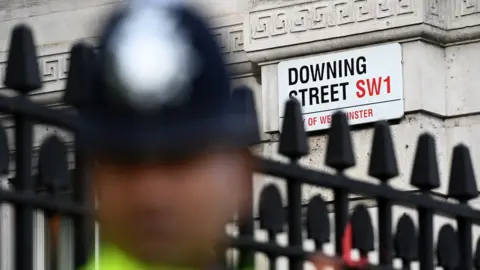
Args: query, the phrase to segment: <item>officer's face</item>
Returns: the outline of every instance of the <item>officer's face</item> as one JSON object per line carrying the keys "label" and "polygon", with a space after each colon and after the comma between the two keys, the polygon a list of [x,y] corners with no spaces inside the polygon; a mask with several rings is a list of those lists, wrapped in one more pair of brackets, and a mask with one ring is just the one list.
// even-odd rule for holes
{"label": "officer's face", "polygon": [[197,264],[211,253],[211,245],[221,240],[227,220],[231,218],[239,204],[246,209],[251,200],[248,196],[251,186],[251,156],[245,151],[225,151],[208,153],[170,163],[157,162],[153,163],[132,164],[116,163],[107,158],[98,158],[93,170],[93,177],[98,206],[98,212],[103,238],[116,244],[142,259],[151,262]]}

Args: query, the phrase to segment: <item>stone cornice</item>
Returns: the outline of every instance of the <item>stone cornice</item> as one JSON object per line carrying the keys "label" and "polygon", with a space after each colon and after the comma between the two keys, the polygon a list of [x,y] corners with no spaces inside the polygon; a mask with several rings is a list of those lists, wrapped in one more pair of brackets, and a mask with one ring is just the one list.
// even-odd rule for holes
{"label": "stone cornice", "polygon": [[354,47],[391,41],[399,41],[407,39],[424,39],[445,46],[480,38],[480,1],[476,0],[330,0],[308,0],[280,1],[273,4],[256,4],[244,18],[245,49],[252,61],[259,63],[294,57],[309,54]]}
{"label": "stone cornice", "polygon": [[332,39],[314,41],[295,45],[248,52],[248,56],[251,61],[260,64],[276,62],[285,59],[314,54],[365,46],[391,42],[397,42],[417,40],[422,40],[445,47],[474,41],[480,39],[480,25],[469,28],[450,30],[443,30],[430,25],[422,24],[399,28],[359,34]]}
{"label": "stone cornice", "polygon": [[80,1],[76,0],[56,0],[40,1],[3,1],[1,8],[2,12],[0,14],[0,22],[11,20],[23,19],[36,16],[48,15],[48,14],[94,7],[95,6],[99,6],[117,4],[126,1],[124,0],[84,0]]}

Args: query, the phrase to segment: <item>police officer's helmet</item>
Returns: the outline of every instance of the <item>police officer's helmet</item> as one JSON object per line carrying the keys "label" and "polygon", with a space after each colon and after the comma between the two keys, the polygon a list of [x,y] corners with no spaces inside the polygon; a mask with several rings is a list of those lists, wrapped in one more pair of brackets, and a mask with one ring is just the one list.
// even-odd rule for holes
{"label": "police officer's helmet", "polygon": [[258,132],[255,111],[247,102],[251,102],[251,94],[246,91],[232,97],[230,81],[219,45],[203,18],[180,0],[152,0],[132,2],[129,6],[114,13],[108,21],[101,36],[100,45],[95,66],[97,82],[87,105],[78,109],[84,132],[83,143],[89,150],[100,151],[114,155],[136,158],[149,155],[159,155],[164,157],[187,154],[214,146],[236,147],[247,146],[257,141]]}

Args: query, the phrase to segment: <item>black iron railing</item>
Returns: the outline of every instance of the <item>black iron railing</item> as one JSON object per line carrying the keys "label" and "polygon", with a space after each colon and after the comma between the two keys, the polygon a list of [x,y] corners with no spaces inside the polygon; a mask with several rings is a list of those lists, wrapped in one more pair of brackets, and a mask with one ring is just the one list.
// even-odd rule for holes
{"label": "black iron railing", "polygon": [[[437,266],[447,269],[480,269],[480,247],[477,241],[475,256],[473,251],[472,226],[480,224],[480,211],[469,207],[468,202],[478,196],[469,150],[465,145],[454,147],[447,196],[449,200],[432,196],[431,190],[440,186],[437,158],[434,138],[426,133],[419,137],[410,183],[421,192],[415,193],[398,190],[388,184],[388,180],[399,175],[390,128],[386,122],[378,122],[375,127],[368,174],[379,181],[374,183],[351,178],[342,172],[356,164],[346,116],[341,111],[334,114],[329,134],[325,164],[336,170],[336,174],[304,168],[297,161],[309,153],[307,138],[303,125],[300,104],[291,99],[287,103],[278,152],[290,161],[285,163],[258,157],[258,172],[283,179],[287,188],[287,198],[282,198],[279,187],[272,183],[263,188],[259,199],[258,216],[239,223],[239,235],[232,238],[232,247],[240,251],[236,267],[243,269],[254,266],[254,255],[262,253],[269,259],[271,269],[277,269],[276,261],[281,257],[288,258],[288,270],[304,269],[306,261],[316,254],[322,254],[324,244],[332,242],[335,247],[335,255],[343,260],[344,266],[350,268],[376,268],[393,269],[393,259],[401,259],[401,269],[410,269],[412,262],[418,261],[420,270],[430,270]],[[48,219],[60,215],[73,217],[74,229],[75,268],[82,265],[87,259],[93,238],[91,212],[87,192],[89,184],[84,169],[85,158],[77,146],[75,153],[75,168],[73,174],[69,173],[67,159],[67,148],[64,142],[53,134],[41,144],[38,164],[32,164],[33,126],[39,124],[55,125],[77,134],[77,128],[74,116],[64,111],[58,111],[36,104],[29,100],[27,94],[42,87],[32,34],[27,26],[18,26],[13,31],[5,79],[5,86],[16,91],[18,95],[12,98],[0,93],[0,112],[12,116],[15,124],[15,175],[12,190],[0,190],[0,202],[13,204],[15,211],[15,270],[33,270],[33,211],[42,210]],[[90,84],[89,64],[94,54],[92,46],[77,44],[72,49],[65,99],[67,103],[81,106]],[[330,224],[327,203],[318,195],[310,199],[304,212],[302,204],[302,188],[305,184],[332,190],[334,194],[333,207],[334,223]],[[378,226],[374,227],[367,206],[359,204],[350,212],[349,197],[352,193],[376,200],[378,211]],[[7,176],[9,169],[9,150],[5,128],[0,128],[0,172]],[[418,230],[411,216],[403,215],[395,225],[392,220],[392,206],[403,206],[415,209],[418,215]],[[441,227],[436,244],[434,240],[433,215],[446,216],[456,221],[456,227],[447,224]],[[288,234],[288,246],[276,243],[277,234]],[[261,230],[267,232],[268,241],[255,240],[254,233]],[[378,266],[373,266],[366,256],[375,251],[378,255]],[[302,246],[306,238],[315,243],[315,250],[306,251]],[[358,250],[362,259],[354,261],[349,259],[350,249]],[[253,95],[246,95],[246,104],[253,107]],[[31,172],[34,165],[39,169],[36,176]],[[38,185],[46,192],[38,193]]]}

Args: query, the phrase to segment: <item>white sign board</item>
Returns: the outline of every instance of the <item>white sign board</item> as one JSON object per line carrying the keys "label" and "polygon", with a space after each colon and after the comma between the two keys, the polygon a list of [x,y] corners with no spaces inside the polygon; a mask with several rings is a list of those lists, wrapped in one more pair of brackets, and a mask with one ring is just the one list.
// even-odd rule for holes
{"label": "white sign board", "polygon": [[326,129],[330,127],[331,115],[339,109],[345,112],[351,125],[374,122],[380,120],[385,120],[401,118],[404,114],[402,62],[401,45],[397,43],[317,56],[280,62],[278,66],[280,123],[282,125],[285,103],[290,97],[295,97],[301,104],[306,131],[310,131]]}

